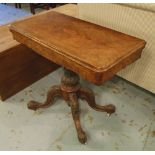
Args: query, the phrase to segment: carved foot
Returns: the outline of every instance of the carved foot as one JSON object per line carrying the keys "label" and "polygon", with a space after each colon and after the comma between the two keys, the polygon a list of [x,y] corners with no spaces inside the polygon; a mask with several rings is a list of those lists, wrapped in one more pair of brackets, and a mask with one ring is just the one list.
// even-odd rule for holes
{"label": "carved foot", "polygon": [[35,111],[40,107],[40,103],[39,103],[35,101],[30,101],[27,105],[28,109],[34,110]]}
{"label": "carved foot", "polygon": [[80,131],[82,132],[78,133],[78,138],[80,142],[80,143],[85,144],[87,140],[87,137],[84,131]]}
{"label": "carved foot", "polygon": [[111,114],[115,112],[115,106],[111,104],[103,106],[99,105],[96,104],[95,100],[95,96],[93,92],[94,91],[89,90],[91,89],[85,88],[80,88],[78,92],[78,96],[82,99],[86,100],[88,103],[90,107],[91,107],[97,111],[108,112],[106,113]]}
{"label": "carved foot", "polygon": [[86,143],[87,139],[85,132],[83,131],[80,123],[79,109],[79,105],[77,97],[75,93],[71,93],[70,95],[69,93],[70,104],[72,112],[73,119],[74,121],[78,136],[79,141],[83,144]]}
{"label": "carved foot", "polygon": [[40,108],[47,108],[52,105],[55,97],[60,96],[61,96],[61,91],[60,86],[54,86],[48,91],[47,96],[47,98],[45,102],[42,104],[38,102],[34,101],[30,101],[27,106],[28,106],[29,109],[36,110]]}
{"label": "carved foot", "polygon": [[80,98],[85,100],[88,102],[89,106],[98,111],[101,111],[106,112],[109,114],[111,114],[115,112],[115,106],[110,104],[105,106],[97,105],[95,102],[95,98],[94,94],[91,90],[86,88],[82,88],[79,83],[79,76],[75,73],[69,70],[65,69],[65,73],[61,80],[61,85],[59,86],[53,86],[49,91],[47,94],[47,98],[46,101],[42,104],[38,102],[34,101],[30,101],[28,104],[28,108],[33,110],[37,110],[39,108],[47,108],[53,104],[54,98],[58,96],[63,98],[68,104],[71,108],[73,118],[75,126],[77,131],[77,135],[80,142],[80,143],[85,144],[87,140],[87,138],[86,134],[83,130],[81,126],[80,120],[80,116],[78,98]]}

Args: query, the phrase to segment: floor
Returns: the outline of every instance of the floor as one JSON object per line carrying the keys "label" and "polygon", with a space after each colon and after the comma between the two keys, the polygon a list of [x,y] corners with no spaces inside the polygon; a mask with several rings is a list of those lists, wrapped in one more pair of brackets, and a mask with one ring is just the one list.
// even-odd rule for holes
{"label": "floor", "polygon": [[12,4],[6,5],[0,4],[0,25],[6,24],[12,22],[16,20],[24,17],[25,16],[30,16],[31,14],[27,5],[25,5],[24,4],[23,9],[16,9],[14,5],[14,3]]}
{"label": "floor", "polygon": [[0,150],[39,150],[37,151],[46,150],[98,150],[155,150],[155,95],[152,94],[120,78],[115,76],[112,80],[99,87],[92,84],[82,79],[81,82],[84,86],[90,87],[95,92],[97,103],[102,104],[106,103],[114,104],[117,108],[116,113],[109,117],[104,113],[95,111],[88,106],[86,102],[80,100],[81,116],[81,121],[83,129],[87,132],[88,140],[85,145],[80,144],[77,138],[71,114],[70,109],[65,102],[61,100],[57,100],[53,106],[47,109],[41,109],[35,112],[27,109],[27,103],[31,100],[44,101],[47,91],[51,85],[59,84],[61,76],[63,72],[62,69],[59,69],[15,95],[4,102],[0,101]]}

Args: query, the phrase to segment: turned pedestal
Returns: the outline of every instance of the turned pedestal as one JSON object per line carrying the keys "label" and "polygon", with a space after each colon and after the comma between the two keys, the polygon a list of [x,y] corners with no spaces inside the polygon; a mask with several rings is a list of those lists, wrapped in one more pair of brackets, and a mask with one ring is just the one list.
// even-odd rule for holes
{"label": "turned pedestal", "polygon": [[79,108],[79,104],[78,99],[81,99],[86,100],[89,105],[89,106],[98,111],[107,112],[109,115],[115,112],[115,106],[110,104],[111,105],[100,106],[102,105],[97,105],[95,102],[95,97],[93,91],[87,88],[82,87],[79,82],[80,80],[79,75],[69,70],[65,69],[64,70],[64,74],[61,80],[61,85],[56,85],[51,88],[47,94],[47,98],[45,102],[42,104],[35,101],[30,101],[28,104],[28,108],[34,110],[36,110],[40,108],[47,108],[52,105],[55,97],[60,97],[64,99],[68,104],[71,108],[73,118],[77,132],[79,141],[82,143],[84,143],[87,141],[87,137],[81,126],[80,122],[80,118],[79,114],[80,114]]}
{"label": "turned pedestal", "polygon": [[79,76],[75,73],[77,73],[90,82],[97,85],[102,85],[105,81],[109,80],[119,71],[124,68],[128,65],[134,62],[141,57],[142,49],[145,47],[146,43],[144,40],[104,27],[79,19],[75,18],[53,11],[49,11],[46,13],[23,20],[15,22],[11,25],[10,29],[13,35],[14,39],[23,44],[31,48],[36,52],[42,56],[55,63],[71,70],[65,70],[64,76],[62,78],[60,86],[53,86],[49,91],[45,103],[41,104],[32,100],[27,106],[31,109],[36,110],[39,108],[44,108],[48,107],[52,105],[55,97],[60,97],[67,101],[68,105],[70,106],[77,131],[79,140],[81,143],[85,143],[87,139],[85,133],[82,129],[80,124],[79,111],[79,106],[78,99],[86,100],[90,107],[94,108],[93,109],[111,114],[116,111],[114,105],[107,105],[103,106],[95,104],[95,98],[94,94],[91,90],[87,88],[83,88],[79,83]]}

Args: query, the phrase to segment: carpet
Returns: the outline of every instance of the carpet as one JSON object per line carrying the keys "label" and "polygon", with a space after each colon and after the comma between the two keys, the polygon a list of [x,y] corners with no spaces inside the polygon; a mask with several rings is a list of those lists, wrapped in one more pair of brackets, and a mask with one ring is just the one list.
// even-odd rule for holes
{"label": "carpet", "polygon": [[14,21],[18,19],[20,19],[26,16],[32,15],[31,13],[25,10],[16,8],[15,7],[2,4],[0,4],[0,25],[4,25]]}
{"label": "carpet", "polygon": [[[91,88],[94,92],[96,96],[96,102],[101,105],[108,104],[113,104],[117,107],[115,115],[114,113],[109,119],[105,113],[95,111],[88,106],[87,102],[79,100],[80,104],[81,122],[83,130],[86,131],[88,137],[88,141],[86,145],[81,145],[77,139],[76,132],[72,118],[70,109],[63,100],[59,100],[51,107],[47,109],[39,109],[38,111],[34,111],[27,109],[27,103],[31,100],[35,100],[42,102],[45,100],[47,92],[50,86],[55,85],[60,83],[60,78],[64,71],[60,68],[13,96],[4,102],[0,101],[0,150],[15,151],[33,151],[56,151],[61,150],[65,151],[78,150],[84,151],[85,150],[89,151],[114,150],[127,150],[155,150],[155,96],[144,90],[139,88],[120,78],[116,77],[104,83],[104,85],[96,86],[81,78],[81,83],[83,86]],[[30,13],[13,7],[2,5],[0,3],[0,24],[5,24],[31,14]]]}

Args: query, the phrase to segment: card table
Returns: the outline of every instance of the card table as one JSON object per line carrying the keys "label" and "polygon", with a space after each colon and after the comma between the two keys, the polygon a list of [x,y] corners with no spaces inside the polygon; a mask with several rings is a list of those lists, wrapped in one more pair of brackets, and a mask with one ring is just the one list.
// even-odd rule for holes
{"label": "card table", "polygon": [[13,23],[10,27],[12,33],[14,38],[19,42],[29,47],[42,56],[64,68],[64,74],[61,79],[61,84],[52,87],[48,92],[46,101],[43,103],[39,103],[35,101],[30,101],[28,104],[28,108],[34,110],[41,108],[46,108],[52,105],[55,97],[59,97],[64,99],[67,102],[71,109],[73,118],[77,132],[78,138],[81,143],[85,143],[87,140],[86,134],[82,128],[80,123],[79,112],[80,114],[78,99],[86,100],[89,106],[98,111],[106,112],[109,114],[115,113],[115,106],[110,104],[108,105],[102,105],[96,104],[94,95],[93,91],[80,85],[80,76],[89,81],[97,85],[101,85],[106,81],[110,79],[119,71],[124,68],[128,65],[134,62],[141,57],[142,49],[145,47],[146,43],[144,40],[104,27],[85,21],[59,13],[53,11],[49,11],[43,14],[19,21]]}

